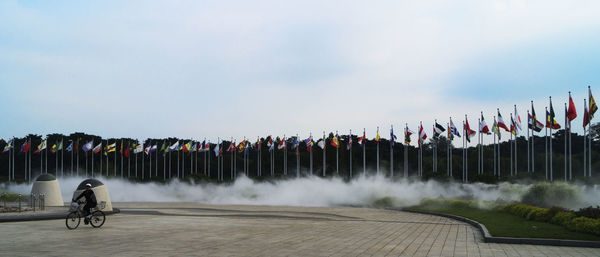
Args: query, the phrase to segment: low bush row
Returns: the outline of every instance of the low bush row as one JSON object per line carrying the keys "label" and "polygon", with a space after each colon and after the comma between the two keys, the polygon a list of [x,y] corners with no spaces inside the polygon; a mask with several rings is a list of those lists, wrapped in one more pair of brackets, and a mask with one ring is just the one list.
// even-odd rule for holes
{"label": "low bush row", "polygon": [[600,219],[580,216],[575,212],[559,207],[545,208],[537,207],[518,203],[514,203],[503,206],[502,210],[522,217],[530,220],[553,223],[563,226],[568,229],[574,231],[594,234],[596,235],[600,235]]}

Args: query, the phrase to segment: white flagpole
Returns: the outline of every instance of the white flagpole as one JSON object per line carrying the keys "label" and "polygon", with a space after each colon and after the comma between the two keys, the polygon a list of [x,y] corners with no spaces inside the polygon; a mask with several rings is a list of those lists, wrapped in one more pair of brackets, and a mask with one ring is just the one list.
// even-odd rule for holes
{"label": "white flagpole", "polygon": [[[534,130],[537,126],[537,117],[534,117],[536,118],[532,120],[531,139],[531,154],[530,152],[531,158],[531,172],[534,173],[535,173],[535,146],[534,142],[535,138],[535,130]],[[531,101],[532,110],[532,114],[531,114],[533,117],[533,101]]]}
{"label": "white flagpole", "polygon": [[[352,145],[350,145],[349,154],[349,178],[352,178]],[[348,142],[349,144],[352,140],[352,136],[351,129],[348,131],[350,132],[349,135]]]}
{"label": "white flagpole", "polygon": [[[363,159],[363,176],[366,176],[366,137],[362,140],[364,141],[362,145]],[[363,128],[363,135],[366,135],[366,130],[367,129]]]}
{"label": "white flagpole", "polygon": [[[114,154],[114,172],[113,172],[115,177],[116,177],[117,167],[117,157],[116,153],[117,154],[116,150],[115,148]],[[115,139],[115,147],[116,149],[116,142],[117,142]],[[150,166],[151,164],[151,158],[150,160]]]}
{"label": "white flagpole", "polygon": [[568,142],[567,131],[568,126],[567,111],[567,105],[565,102],[565,112],[564,119],[565,123],[564,136],[564,179],[566,181],[568,180],[567,165],[568,157],[567,140]]}
{"label": "white flagpole", "polygon": [[[513,151],[513,144],[512,139],[513,141],[513,134],[511,130],[510,134],[510,138],[508,142],[510,147],[510,173],[512,177],[514,175],[513,166],[513,156],[514,158]],[[510,116],[511,118],[511,122],[515,121],[514,120],[511,112]],[[517,128],[513,128],[514,131]],[[512,123],[511,125],[513,125]]]}
{"label": "white flagpole", "polygon": [[[141,161],[141,180],[143,180],[145,172],[144,166],[145,166],[145,155],[146,142],[142,142],[142,153],[141,151],[142,156]],[[107,177],[108,175],[108,156],[107,154]],[[116,145],[115,146],[116,148]]]}
{"label": "white flagpole", "polygon": [[[588,150],[588,176],[591,177],[592,177],[592,160],[591,162],[592,157],[591,152],[592,154],[592,145],[591,126],[592,122],[591,120],[592,118],[590,114],[589,118],[588,131],[588,143],[589,141]],[[592,105],[591,104],[591,88],[588,84],[588,97],[589,99],[588,104]],[[588,108],[588,112],[591,113],[591,108]],[[585,140],[584,143],[585,145]]]}
{"label": "white flagpole", "polygon": [[[88,176],[88,156],[87,158],[89,150],[85,152],[85,172],[87,178]],[[47,164],[47,153],[46,155],[46,166]],[[46,172],[47,174],[47,171]]]}
{"label": "white flagpole", "polygon": [[[518,156],[517,152],[518,146],[518,132],[516,124],[515,125],[515,131],[514,150],[515,155],[514,162],[514,167],[515,175],[518,175],[518,162],[517,164]],[[518,122],[519,122],[519,117],[517,116],[517,112],[516,105],[514,105],[515,113],[514,112],[515,118],[515,123]]]}
{"label": "white flagpole", "polygon": [[[405,141],[404,148],[404,162],[403,166],[404,170],[403,172],[404,178],[408,178],[408,164],[409,166],[408,159],[408,153],[409,147],[408,149],[408,145]],[[404,134],[405,138],[408,132],[408,127],[406,122],[405,125]]]}
{"label": "white flagpole", "polygon": [[326,149],[327,145],[326,142],[325,131],[323,131],[323,163],[323,177],[327,176],[326,175]]}
{"label": "white flagpole", "polygon": [[[586,171],[587,163],[587,155],[586,151],[587,145],[586,132],[586,128],[584,125],[583,130],[584,143],[583,146],[584,146],[583,153],[583,176],[586,177],[587,175],[587,169]],[[584,110],[588,109],[587,108],[587,103],[585,98],[584,100]],[[589,119],[589,116],[588,117]]]}
{"label": "white flagpole", "polygon": [[[527,161],[527,171],[528,173],[531,171],[530,168],[530,141],[531,141],[529,133],[530,128],[529,127],[529,118],[530,114],[528,109],[527,112],[527,116],[528,120],[527,125]],[[535,127],[535,124],[534,125]],[[533,132],[532,133],[533,135]]]}
{"label": "white flagpole", "polygon": [[548,180],[549,179],[548,174],[548,125],[548,114],[547,107],[545,108],[546,112],[546,118],[545,137],[545,170],[546,180]]}
{"label": "white flagpole", "polygon": [[[77,150],[76,157],[77,158],[76,161],[76,175],[79,176],[79,158],[80,160],[79,155],[79,142],[80,138],[77,139],[76,147],[74,147],[74,150]],[[40,152],[40,157],[42,157],[42,152]]]}
{"label": "white flagpole", "polygon": [[[379,166],[380,159],[379,157],[379,141],[375,143],[377,144],[376,147],[376,173],[378,177],[380,173]],[[377,135],[379,135],[379,128],[377,125]]]}
{"label": "white flagpole", "polygon": [[[494,151],[494,155],[493,160],[494,164],[493,175],[496,176],[497,176],[497,148],[496,141],[497,143],[496,137],[497,139],[497,134],[494,130],[493,132],[493,140],[494,145],[493,147]],[[495,115],[494,117],[494,123],[492,124],[497,124]],[[494,129],[493,127],[492,129]],[[499,179],[499,176],[498,177]]]}
{"label": "white flagpole", "polygon": [[[309,154],[310,158],[310,174],[312,177],[313,173],[313,156],[314,146],[315,145],[311,146]],[[312,144],[312,133],[308,134],[310,135],[309,137],[311,141]]]}
{"label": "white flagpole", "polygon": [[[93,179],[94,175],[94,168],[95,154],[93,148],[92,149],[92,153],[91,168],[91,176]],[[92,147],[94,147],[94,143],[93,142]]]}
{"label": "white flagpole", "polygon": [[[136,148],[134,148],[135,161],[135,165],[134,170],[135,177],[137,180],[138,174],[138,167],[137,163],[138,153],[135,152],[137,148],[137,144],[136,143]],[[108,140],[107,143],[108,145]]]}
{"label": "white flagpole", "polygon": [[298,144],[296,146],[296,167],[297,165],[296,174],[298,178],[300,175],[300,163],[299,146],[300,143],[299,138],[297,133],[296,138],[296,140]]}
{"label": "white flagpole", "polygon": [[[550,181],[553,181],[553,166],[552,159],[553,152],[552,147],[553,129],[552,124],[553,126],[554,121],[554,117],[551,117],[550,135],[549,142],[550,148],[549,153],[549,157],[550,175]],[[550,105],[551,107],[551,96],[549,97]]]}
{"label": "white flagpole", "polygon": [[481,120],[482,119],[478,118],[478,142],[477,146],[478,160],[478,174],[481,174],[481,137],[482,133],[481,132]]}

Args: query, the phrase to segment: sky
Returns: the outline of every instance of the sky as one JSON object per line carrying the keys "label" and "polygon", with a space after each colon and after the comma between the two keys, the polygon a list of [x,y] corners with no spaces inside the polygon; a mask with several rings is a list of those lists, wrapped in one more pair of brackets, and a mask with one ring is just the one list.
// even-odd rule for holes
{"label": "sky", "polygon": [[564,105],[571,90],[580,115],[574,122],[575,132],[581,132],[581,117],[588,84],[600,98],[600,16],[600,1],[323,1],[211,1],[24,1],[0,0],[0,87],[3,99],[0,103],[0,138],[21,137],[30,133],[39,134],[83,132],[108,137],[154,138],[175,137],[203,140],[255,138],[259,136],[322,136],[322,131],[359,134],[364,128],[368,137],[374,137],[378,126],[383,137],[388,138],[391,125],[399,138],[405,125],[416,131],[420,121],[429,129],[436,120],[444,125],[452,117],[457,126],[467,117],[473,128],[482,113],[490,126],[498,108],[506,121],[516,105],[525,126],[527,110],[533,100],[538,116],[542,115],[551,95],[559,123],[564,126]]}

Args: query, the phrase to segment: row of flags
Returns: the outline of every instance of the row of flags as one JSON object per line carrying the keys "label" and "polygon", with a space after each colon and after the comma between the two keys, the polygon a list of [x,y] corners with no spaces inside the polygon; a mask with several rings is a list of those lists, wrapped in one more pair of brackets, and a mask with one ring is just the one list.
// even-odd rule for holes
{"label": "row of flags", "polygon": [[[122,142],[119,153],[128,158],[131,150],[135,155],[142,152],[149,154],[158,151],[165,153],[176,151],[193,152],[205,152],[210,150],[210,145],[205,139],[202,143],[191,141],[184,143],[176,142],[170,145],[164,140],[159,150],[158,143],[148,142],[145,146],[129,143],[126,148]],[[488,127],[482,112],[479,122],[478,132],[483,134],[494,134],[501,138],[500,128],[514,135],[522,131],[521,118],[515,106],[514,113],[510,118],[510,123],[506,123],[499,110],[497,110],[497,120],[495,119],[491,129]],[[549,106],[546,110],[545,124],[538,119],[532,102],[531,111],[528,115],[528,128],[538,133],[545,127],[556,131],[562,127],[556,120],[555,112],[550,97]],[[446,131],[448,140],[453,140],[454,136],[461,137],[460,132],[451,119],[446,127],[435,121],[433,128],[433,137],[437,138]],[[91,151],[95,154],[102,152],[106,155],[116,151],[116,141],[103,147],[103,141],[94,146],[94,140],[90,140],[81,147],[85,153]],[[238,144],[234,141],[224,150],[229,153],[236,151],[242,152],[247,150],[260,149],[262,143],[259,138],[254,144],[245,139]],[[585,128],[590,122],[598,108],[598,107],[589,89],[589,103],[584,106],[583,128]],[[577,116],[575,104],[569,92],[569,102],[565,109],[566,120],[565,129],[570,130],[572,122]],[[303,141],[308,151],[312,151],[315,145],[324,150],[326,143],[324,138],[314,141],[311,135]],[[464,136],[468,143],[477,132],[472,129],[466,116],[463,125]],[[421,123],[418,128],[418,147],[422,144],[428,135]],[[413,132],[407,125],[404,131],[405,138],[404,143],[410,145]],[[340,148],[340,136],[336,133],[328,144],[336,148]],[[52,145],[49,150],[52,153],[63,150],[63,140]],[[291,149],[299,152],[299,142],[297,137],[290,137]],[[39,153],[48,148],[47,138],[40,143],[34,153]],[[288,140],[284,137],[277,145],[278,150],[287,150]],[[274,151],[275,145],[272,136],[268,136],[266,140],[269,151]],[[67,152],[78,151],[78,144],[72,141],[65,149]],[[25,141],[21,147],[21,152],[28,152],[31,148],[31,141]],[[14,140],[9,140],[2,153],[12,150],[14,146]],[[223,155],[223,148],[219,142],[214,149],[216,155]],[[392,127],[390,131],[390,142],[392,147],[397,139]],[[364,146],[366,142],[366,135],[364,130],[363,135],[357,139],[359,145]],[[347,150],[351,149],[353,144],[352,135],[348,134]],[[379,144],[381,138],[378,129],[374,141]]]}

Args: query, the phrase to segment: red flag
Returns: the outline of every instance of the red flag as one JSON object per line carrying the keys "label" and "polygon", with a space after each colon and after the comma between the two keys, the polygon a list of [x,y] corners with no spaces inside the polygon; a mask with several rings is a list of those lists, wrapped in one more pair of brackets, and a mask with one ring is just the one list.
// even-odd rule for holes
{"label": "red flag", "polygon": [[125,153],[124,154],[126,158],[129,158],[130,154],[130,147],[128,147],[125,149]]}
{"label": "red flag", "polygon": [[573,120],[577,117],[577,113],[576,110],[575,105],[572,98],[569,95],[569,106],[567,111],[567,115],[569,122]]}
{"label": "red flag", "polygon": [[22,148],[22,152],[29,152],[30,146],[31,145],[30,142],[26,142]]}
{"label": "red flag", "polygon": [[585,106],[584,111],[583,126],[585,130],[585,127],[589,124],[590,120],[589,117],[590,119],[589,115],[590,117],[587,106]]}
{"label": "red flag", "polygon": [[78,140],[74,145],[74,152],[77,153],[78,151],[78,146],[79,148],[78,144]]}

